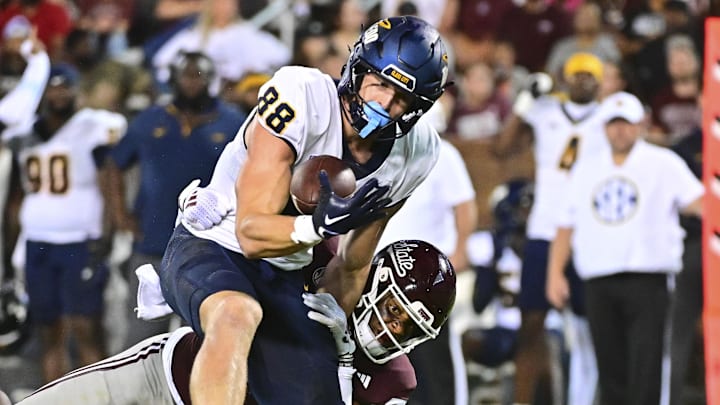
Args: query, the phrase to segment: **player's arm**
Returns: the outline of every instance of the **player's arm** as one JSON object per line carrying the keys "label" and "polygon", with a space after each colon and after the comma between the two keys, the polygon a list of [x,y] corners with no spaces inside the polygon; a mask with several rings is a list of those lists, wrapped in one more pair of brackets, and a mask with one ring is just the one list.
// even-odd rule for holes
{"label": "player's arm", "polygon": [[6,128],[29,121],[34,116],[43,94],[50,74],[51,62],[42,44],[33,33],[30,38],[25,40],[20,46],[18,52],[27,60],[27,65],[18,84],[0,100],[0,135]]}
{"label": "player's arm", "polygon": [[329,292],[335,297],[345,313],[349,315],[357,303],[365,285],[374,253],[383,231],[391,217],[402,207],[402,203],[388,209],[387,216],[371,223],[367,226],[352,231],[340,238],[337,255],[332,258],[328,264],[323,278],[321,290]]}
{"label": "player's arm", "polygon": [[509,155],[518,150],[522,145],[521,141],[525,138],[532,136],[532,130],[524,118],[534,105],[536,98],[548,93],[552,89],[553,83],[549,75],[542,73],[533,73],[528,78],[528,82],[525,89],[518,94],[513,103],[512,112],[506,122],[500,134],[496,139],[492,146],[492,150],[495,155],[499,157],[504,157]]}
{"label": "player's arm", "polygon": [[239,243],[248,258],[276,257],[290,254],[317,244],[323,239],[346,234],[355,229],[360,229],[385,215],[383,209],[389,201],[385,196],[389,186],[379,186],[376,179],[371,179],[356,190],[352,196],[342,198],[333,193],[327,173],[320,171],[320,197],[313,215],[287,216],[279,214],[288,202],[291,177],[291,166],[295,160],[295,152],[286,142],[266,129],[256,120],[249,124],[247,139],[248,157],[236,181],[237,215],[235,232]]}
{"label": "player's arm", "polygon": [[126,202],[126,187],[124,177],[124,173],[118,166],[112,158],[107,158],[100,170],[101,186],[103,190],[109,217],[114,229],[131,232],[137,236],[138,230],[137,222],[133,215],[129,212]]}
{"label": "player's arm", "polygon": [[294,242],[290,235],[294,232],[295,217],[280,215],[289,198],[289,187],[292,174],[291,168],[295,160],[294,150],[284,141],[270,132],[257,122],[257,115],[248,126],[246,138],[247,151],[247,160],[238,177],[235,185],[237,202],[236,221],[236,237],[246,256],[250,258],[272,257],[290,254],[307,248],[306,244]]}
{"label": "player's arm", "polygon": [[569,297],[569,286],[564,271],[570,257],[571,245],[570,243],[572,235],[573,229],[566,227],[559,227],[555,237],[551,243],[550,248],[547,273],[546,294],[548,301],[555,307],[559,309],[563,308]]}

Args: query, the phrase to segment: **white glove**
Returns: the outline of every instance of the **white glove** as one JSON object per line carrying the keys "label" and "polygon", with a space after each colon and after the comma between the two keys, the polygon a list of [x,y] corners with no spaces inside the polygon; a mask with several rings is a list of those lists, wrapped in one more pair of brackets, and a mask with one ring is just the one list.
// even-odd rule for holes
{"label": "white glove", "polygon": [[352,367],[353,355],[356,347],[354,341],[347,330],[347,318],[343,310],[337,303],[334,297],[328,293],[303,293],[303,303],[311,309],[308,313],[308,318],[327,326],[330,330],[334,338],[340,362],[340,366],[348,367]]}
{"label": "white glove", "polygon": [[532,106],[536,98],[548,93],[553,89],[553,82],[552,77],[545,73],[539,72],[528,75],[527,84],[524,90],[519,93],[516,98],[512,110],[518,116],[523,117]]}
{"label": "white glove", "polygon": [[181,193],[178,199],[178,203],[183,221],[194,229],[200,231],[207,230],[220,223],[224,217],[228,214],[231,208],[230,202],[222,195],[209,188],[198,187],[201,181],[197,179],[191,182]]}

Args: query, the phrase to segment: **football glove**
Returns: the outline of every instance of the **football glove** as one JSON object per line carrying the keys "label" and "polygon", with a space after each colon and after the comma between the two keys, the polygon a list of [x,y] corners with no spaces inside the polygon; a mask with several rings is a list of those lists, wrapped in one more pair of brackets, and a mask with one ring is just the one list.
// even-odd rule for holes
{"label": "football glove", "polygon": [[553,86],[553,80],[548,74],[541,72],[528,75],[526,89],[520,92],[515,99],[512,110],[517,116],[522,117],[528,112],[534,103],[535,99],[550,92]]}
{"label": "football glove", "polygon": [[319,174],[320,184],[320,197],[316,208],[312,216],[313,225],[317,234],[325,239],[342,234],[346,234],[351,230],[361,227],[387,215],[383,210],[390,202],[390,198],[383,198],[389,188],[388,186],[379,186],[377,179],[373,178],[361,187],[351,196],[344,198],[337,195],[333,192],[326,172],[322,169]]}
{"label": "football glove", "polygon": [[328,293],[303,293],[303,303],[311,309],[308,313],[308,318],[313,320],[328,327],[335,341],[337,351],[341,366],[351,367],[353,360],[353,354],[356,348],[354,341],[347,330],[347,318],[343,310],[332,295]]}
{"label": "football glove", "polygon": [[181,192],[178,201],[183,221],[194,229],[200,231],[207,230],[220,223],[229,212],[232,206],[225,196],[220,194],[209,188],[199,187],[200,180],[195,179]]}

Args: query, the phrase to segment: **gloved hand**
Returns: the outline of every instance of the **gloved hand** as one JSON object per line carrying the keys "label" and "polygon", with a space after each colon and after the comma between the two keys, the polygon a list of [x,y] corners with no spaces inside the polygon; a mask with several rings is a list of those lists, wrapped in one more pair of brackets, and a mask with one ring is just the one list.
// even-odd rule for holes
{"label": "gloved hand", "polygon": [[534,103],[535,99],[550,92],[553,87],[553,79],[547,74],[542,72],[538,72],[529,75],[525,89],[518,94],[513,105],[513,112],[522,118],[532,106]]}
{"label": "gloved hand", "polygon": [[308,318],[327,326],[332,334],[334,339],[341,366],[352,367],[353,357],[356,346],[354,341],[347,330],[347,318],[343,310],[332,295],[328,293],[305,293],[302,295],[304,304],[312,309],[308,313]]}
{"label": "gloved hand", "polygon": [[543,95],[548,94],[552,90],[553,86],[553,81],[551,76],[543,72],[538,72],[529,75],[528,80],[528,88],[535,99]]}
{"label": "gloved hand", "polygon": [[371,179],[356,191],[352,196],[344,198],[338,196],[333,192],[326,172],[322,169],[319,176],[321,186],[318,204],[312,216],[313,225],[317,234],[325,239],[342,234],[370,223],[387,215],[383,210],[390,202],[390,198],[383,198],[389,188],[388,186],[379,186],[377,179]]}
{"label": "gloved hand", "polygon": [[231,205],[227,198],[211,189],[208,188],[198,187],[201,181],[197,179],[191,182],[181,193],[179,197],[178,202],[182,216],[185,222],[194,229],[200,231],[209,229],[216,225],[218,225],[231,209]]}

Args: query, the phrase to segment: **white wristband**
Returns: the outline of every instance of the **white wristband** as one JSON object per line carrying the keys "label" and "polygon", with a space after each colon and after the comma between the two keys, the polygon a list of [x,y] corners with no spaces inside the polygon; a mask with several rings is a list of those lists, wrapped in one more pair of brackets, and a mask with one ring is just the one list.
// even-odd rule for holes
{"label": "white wristband", "polygon": [[515,101],[512,107],[512,110],[514,114],[524,119],[525,114],[530,110],[535,101],[533,95],[527,90],[522,91],[516,96]]}
{"label": "white wristband", "polygon": [[322,238],[315,230],[311,215],[300,215],[295,218],[293,231],[290,235],[291,239],[297,244],[314,245],[322,241]]}

